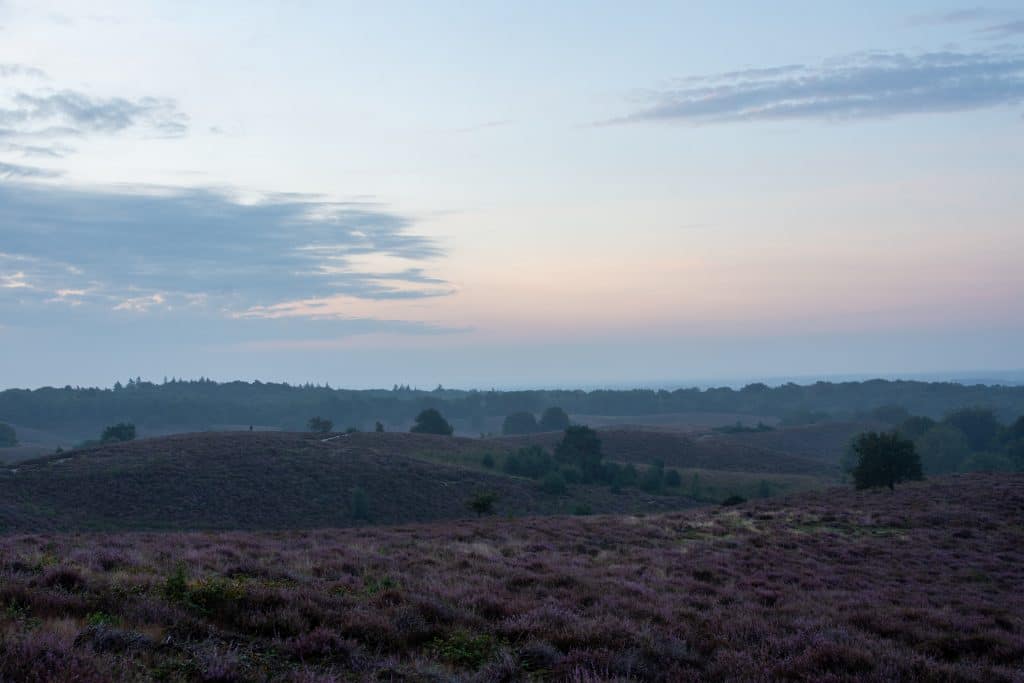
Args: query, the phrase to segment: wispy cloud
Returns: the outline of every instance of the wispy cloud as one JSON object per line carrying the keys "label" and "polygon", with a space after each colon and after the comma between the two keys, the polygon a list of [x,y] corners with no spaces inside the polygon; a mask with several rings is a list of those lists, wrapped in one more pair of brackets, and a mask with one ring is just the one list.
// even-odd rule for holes
{"label": "wispy cloud", "polygon": [[39,177],[48,172],[10,163],[10,157],[21,158],[28,157],[53,160],[65,157],[74,152],[73,142],[89,136],[135,134],[147,137],[176,138],[186,135],[189,128],[189,119],[172,99],[153,97],[132,98],[88,93],[69,88],[54,89],[49,78],[41,69],[21,64],[0,64],[0,129],[0,152],[9,156],[7,160],[0,158],[0,177]]}
{"label": "wispy cloud", "polygon": [[1000,8],[983,7],[979,6],[943,12],[937,12],[915,15],[909,19],[908,24],[915,26],[962,24],[1001,20],[1013,15],[1011,11]]}
{"label": "wispy cloud", "polygon": [[910,19],[909,24],[915,26],[962,24],[987,24],[979,28],[974,29],[974,33],[985,37],[997,39],[1013,37],[1024,33],[1024,10],[1019,9],[1015,10],[1000,8],[976,7],[944,12],[918,15]]}
{"label": "wispy cloud", "polygon": [[646,106],[608,123],[669,122],[696,124],[792,120],[851,120],[884,118],[910,114],[964,111],[1019,103],[1024,97],[1024,54],[1005,52],[972,53],[947,51],[918,54],[892,53],[866,53],[815,65],[793,65],[771,69],[755,69],[685,79],[675,87],[648,94]]}
{"label": "wispy cloud", "polygon": [[[443,254],[436,242],[411,232],[412,220],[372,204],[331,202],[306,196],[283,196],[257,203],[244,203],[209,190],[88,191],[21,183],[0,183],[0,274],[10,282],[29,283],[42,301],[73,300],[109,310],[132,312],[199,307],[226,313],[257,310],[287,301],[340,295],[365,300],[436,297],[452,293],[451,285],[427,273],[422,264]],[[365,266],[376,258],[395,266],[385,270]]]}
{"label": "wispy cloud", "polygon": [[1003,38],[1019,35],[1024,35],[1024,19],[1001,23],[986,27],[979,31],[992,37]]}
{"label": "wispy cloud", "polygon": [[55,171],[28,166],[0,162],[0,180],[55,177],[60,174]]}
{"label": "wispy cloud", "polygon": [[21,64],[0,64],[0,78],[4,78],[21,77],[33,79],[46,79],[47,75],[44,71],[38,68]]}
{"label": "wispy cloud", "polygon": [[68,135],[83,135],[93,133],[117,133],[134,127],[160,135],[181,136],[188,130],[187,117],[179,111],[172,100],[147,97],[133,100],[120,97],[96,97],[70,90],[63,90],[44,94],[14,93],[6,107],[0,107],[0,125],[19,134],[30,134],[48,131],[61,131]]}

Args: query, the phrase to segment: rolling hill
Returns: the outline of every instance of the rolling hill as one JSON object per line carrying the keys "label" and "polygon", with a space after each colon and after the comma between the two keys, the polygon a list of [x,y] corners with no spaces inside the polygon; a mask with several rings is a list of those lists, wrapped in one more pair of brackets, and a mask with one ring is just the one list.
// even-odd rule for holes
{"label": "rolling hill", "polygon": [[351,505],[356,487],[365,492],[370,522],[388,524],[467,517],[466,500],[479,491],[497,493],[496,513],[503,515],[571,513],[579,506],[596,512],[648,512],[693,506],[694,502],[681,496],[654,496],[630,489],[614,495],[604,486],[572,486],[568,495],[546,494],[534,481],[406,455],[415,453],[478,454],[482,449],[480,440],[403,433],[334,435],[329,441],[309,434],[274,432],[234,432],[178,435],[82,449],[0,468],[0,530],[245,529],[332,527],[364,523],[355,515]]}

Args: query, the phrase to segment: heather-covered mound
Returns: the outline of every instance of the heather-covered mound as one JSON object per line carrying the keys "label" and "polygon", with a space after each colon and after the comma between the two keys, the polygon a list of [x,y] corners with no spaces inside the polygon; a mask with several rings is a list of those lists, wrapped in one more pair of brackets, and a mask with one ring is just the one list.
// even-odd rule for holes
{"label": "heather-covered mound", "polygon": [[[421,451],[434,451],[452,457],[461,452],[481,453],[481,440],[402,433],[335,435],[331,437],[297,433],[228,432],[180,435],[98,446],[0,468],[0,532],[53,530],[266,529],[332,527],[371,523],[390,524],[460,518],[471,514],[465,502],[479,492],[496,493],[495,513],[502,515],[571,514],[578,506],[596,512],[650,512],[691,507],[696,503],[681,496],[655,496],[633,489],[614,495],[607,487],[573,486],[566,495],[546,494],[536,482],[494,473],[408,457]],[[358,511],[353,504],[357,489],[365,502]]]}
{"label": "heather-covered mound", "polygon": [[41,535],[0,537],[0,680],[359,680],[605,680],[1020,681],[1024,664],[1024,476],[967,475],[909,485],[894,492],[837,490],[729,508],[641,517],[495,519],[408,527],[277,533]]}

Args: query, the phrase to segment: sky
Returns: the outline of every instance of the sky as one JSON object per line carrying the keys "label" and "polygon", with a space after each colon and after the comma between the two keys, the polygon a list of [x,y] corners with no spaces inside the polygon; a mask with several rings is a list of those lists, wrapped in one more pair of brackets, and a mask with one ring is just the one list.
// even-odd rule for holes
{"label": "sky", "polygon": [[530,2],[100,2],[0,0],[0,387],[101,385],[136,376],[315,382],[352,387],[650,386],[782,377],[954,375],[1024,369],[1024,3],[982,6],[952,2]]}

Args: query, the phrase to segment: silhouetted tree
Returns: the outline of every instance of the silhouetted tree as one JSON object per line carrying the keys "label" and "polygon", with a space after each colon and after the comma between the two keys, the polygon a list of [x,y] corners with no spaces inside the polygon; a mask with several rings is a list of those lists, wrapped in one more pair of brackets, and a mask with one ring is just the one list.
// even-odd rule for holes
{"label": "silhouetted tree", "polygon": [[414,424],[410,431],[414,433],[418,433],[444,435],[450,435],[454,432],[454,428],[442,415],[439,411],[433,408],[429,408],[420,412],[417,416]]}
{"label": "silhouetted tree", "polygon": [[906,438],[914,440],[926,433],[936,425],[935,420],[925,416],[913,416],[908,418],[899,426],[898,431]]}
{"label": "silhouetted tree", "polygon": [[375,432],[378,433],[384,433],[385,429],[383,423],[380,421],[376,421],[375,424]]}
{"label": "silhouetted tree", "polygon": [[896,483],[911,480],[923,479],[921,461],[915,450],[913,441],[904,438],[897,432],[881,433],[869,432],[860,435],[854,442],[853,449],[857,456],[857,463],[851,472],[857,489],[884,486],[894,489]]}
{"label": "silhouetted tree", "polygon": [[479,516],[494,514],[494,505],[497,500],[497,494],[493,493],[476,493],[473,497],[468,500],[466,504],[468,508],[474,512]]}
{"label": "silhouetted tree", "polygon": [[18,444],[16,432],[14,428],[6,424],[0,423],[0,447],[12,447]]}
{"label": "silhouetted tree", "polygon": [[567,428],[560,442],[555,447],[555,457],[559,462],[574,465],[580,469],[585,481],[592,481],[600,478],[602,456],[600,439],[594,430],[584,425],[574,425]]}
{"label": "silhouetted tree", "polygon": [[134,424],[128,423],[118,423],[118,424],[106,427],[101,434],[101,442],[122,442],[131,441],[136,438],[136,428]]}
{"label": "silhouetted tree", "polygon": [[992,410],[979,407],[961,409],[951,413],[944,418],[943,422],[962,431],[966,437],[972,451],[982,451],[987,450],[993,446],[1002,431],[1002,427]]}
{"label": "silhouetted tree", "polygon": [[538,431],[538,425],[535,417],[532,413],[523,411],[514,413],[506,416],[503,422],[502,431],[504,435],[531,434]]}
{"label": "silhouetted tree", "polygon": [[546,409],[542,415],[539,424],[540,431],[560,431],[564,430],[570,426],[570,417],[561,407],[553,406]]}
{"label": "silhouetted tree", "polygon": [[320,433],[330,433],[333,429],[333,423],[331,420],[322,418],[319,416],[310,418],[307,423],[307,427],[310,431]]}
{"label": "silhouetted tree", "polygon": [[931,475],[949,473],[957,471],[970,454],[971,450],[966,437],[962,431],[948,424],[941,423],[934,426],[914,440],[915,448],[919,455],[922,463],[923,471]]}

